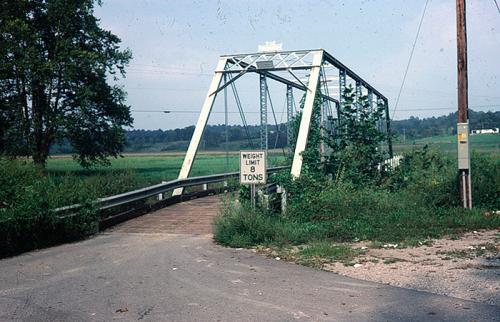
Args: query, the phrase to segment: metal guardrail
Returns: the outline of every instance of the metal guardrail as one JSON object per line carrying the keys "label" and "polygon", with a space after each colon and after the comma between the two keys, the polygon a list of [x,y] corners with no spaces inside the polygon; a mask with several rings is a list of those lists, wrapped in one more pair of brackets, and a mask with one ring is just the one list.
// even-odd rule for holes
{"label": "metal guardrail", "polygon": [[[158,195],[158,194],[167,192],[176,188],[183,188],[206,184],[211,184],[225,181],[225,180],[239,177],[239,172],[233,172],[229,173],[219,174],[182,179],[178,179],[155,185],[108,197],[100,198],[93,202],[100,210],[103,210],[123,205]],[[84,206],[81,204],[74,204],[52,210],[57,213],[65,213],[78,210]],[[289,168],[289,166],[267,168],[268,174],[272,174]]]}

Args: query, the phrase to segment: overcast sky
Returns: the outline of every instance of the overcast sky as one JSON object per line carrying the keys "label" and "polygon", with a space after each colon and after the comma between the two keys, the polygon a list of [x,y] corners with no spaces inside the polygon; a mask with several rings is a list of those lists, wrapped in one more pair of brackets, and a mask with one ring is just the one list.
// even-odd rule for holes
{"label": "overcast sky", "polygon": [[[194,124],[199,114],[185,111],[200,111],[218,58],[221,54],[256,52],[259,44],[269,41],[281,42],[285,50],[324,48],[389,98],[390,109],[393,109],[424,6],[425,0],[303,1],[259,1],[227,1],[105,0],[103,6],[95,9],[103,27],[110,30],[122,39],[122,47],[131,49],[134,57],[128,69],[127,77],[121,82],[128,93],[128,104],[132,106],[135,129],[170,129]],[[412,115],[421,117],[446,114],[456,109],[456,40],[455,0],[430,0],[395,118],[406,118]],[[477,110],[500,110],[500,15],[493,0],[468,0],[467,5],[469,84],[469,106]],[[249,124],[257,121],[258,96],[242,96],[243,104],[249,113]],[[271,93],[280,118],[284,99],[284,92]],[[223,113],[213,113],[209,123],[223,123]],[[139,111],[173,110],[186,112],[166,114]],[[237,88],[244,93],[250,91],[248,82]],[[220,112],[222,96],[218,96],[215,109]],[[231,114],[230,123],[238,123],[238,114]],[[236,111],[236,107],[231,103],[230,108]]]}

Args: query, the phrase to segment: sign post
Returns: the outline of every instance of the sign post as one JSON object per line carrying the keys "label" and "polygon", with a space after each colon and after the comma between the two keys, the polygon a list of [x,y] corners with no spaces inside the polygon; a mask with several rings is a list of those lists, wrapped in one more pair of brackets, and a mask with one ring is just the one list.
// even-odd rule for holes
{"label": "sign post", "polygon": [[240,184],[250,185],[251,199],[251,203],[253,208],[255,208],[256,186],[258,184],[265,184],[267,181],[267,155],[266,151],[254,150],[250,151],[240,151]]}

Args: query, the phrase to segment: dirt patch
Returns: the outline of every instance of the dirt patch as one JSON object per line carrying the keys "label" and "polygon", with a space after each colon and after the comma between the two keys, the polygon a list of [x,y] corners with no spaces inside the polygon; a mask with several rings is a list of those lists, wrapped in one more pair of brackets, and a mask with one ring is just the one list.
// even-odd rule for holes
{"label": "dirt patch", "polygon": [[[423,241],[421,246],[401,248],[399,244],[377,244],[362,242],[348,244],[353,248],[359,251],[357,257],[348,263],[344,261],[328,261],[323,258],[318,258],[316,262],[323,269],[347,276],[401,287],[427,291],[473,301],[496,305],[500,305],[500,230],[480,231],[468,233],[454,239],[444,239]],[[300,247],[296,247],[283,251],[269,250],[269,248],[256,250],[281,259],[305,263],[300,257]]]}

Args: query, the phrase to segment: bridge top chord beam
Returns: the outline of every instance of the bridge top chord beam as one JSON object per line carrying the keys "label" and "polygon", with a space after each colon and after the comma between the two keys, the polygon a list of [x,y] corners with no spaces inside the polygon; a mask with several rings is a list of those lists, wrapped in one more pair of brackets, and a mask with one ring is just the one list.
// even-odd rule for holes
{"label": "bridge top chord beam", "polygon": [[[316,52],[323,52],[323,59],[322,63],[323,67],[333,67],[339,70],[344,70],[347,76],[360,84],[376,96],[384,100],[388,99],[357,74],[334,57],[329,53],[323,49],[314,49],[312,50],[282,51],[277,52],[222,55],[221,57],[227,58],[228,63],[224,69],[217,71],[225,73],[235,73],[245,71],[258,71],[263,72],[278,71],[282,71],[294,69],[300,70],[301,69],[306,70],[315,67],[312,60]],[[292,83],[297,83],[292,81]]]}
{"label": "bridge top chord beam", "polygon": [[[304,84],[292,81],[286,78],[271,72],[271,71],[275,71],[286,70],[288,69],[259,69],[255,67],[249,66],[244,71],[234,70],[229,70],[217,71],[220,73],[238,73],[238,75],[244,72],[255,72],[259,74],[264,75],[269,78],[282,83],[304,91],[308,90],[307,86]],[[336,98],[326,95],[322,93],[321,95],[325,99],[337,104],[340,102]],[[244,61],[239,63],[242,66],[246,66]],[[310,69],[307,67],[295,68],[298,69]],[[220,91],[223,88],[219,88],[216,92]],[[232,63],[231,59],[227,62]]]}
{"label": "bridge top chord beam", "polygon": [[324,51],[324,60],[339,69],[345,70],[346,74],[351,78],[358,82],[360,82],[362,86],[366,88],[367,90],[371,90],[376,96],[384,100],[387,100],[387,98],[374,88],[367,82],[350,69],[343,64],[338,60],[330,54],[328,52]]}

